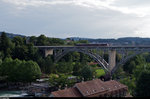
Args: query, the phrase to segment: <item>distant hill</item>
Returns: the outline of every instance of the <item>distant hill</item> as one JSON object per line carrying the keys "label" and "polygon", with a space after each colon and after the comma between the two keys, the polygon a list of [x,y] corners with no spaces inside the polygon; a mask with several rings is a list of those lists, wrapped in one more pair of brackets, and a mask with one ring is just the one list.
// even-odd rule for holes
{"label": "distant hill", "polygon": [[75,41],[82,40],[88,40],[90,44],[91,43],[107,43],[117,45],[150,45],[150,38],[146,38],[134,37],[127,37],[115,39],[98,39],[86,38],[72,37],[70,39]]}
{"label": "distant hill", "polygon": [[[16,36],[25,37],[26,37],[26,36],[18,34],[10,33],[5,32],[7,36],[7,37],[12,38]],[[0,36],[2,33],[3,32],[0,32]]]}
{"label": "distant hill", "polygon": [[74,37],[70,37],[71,40],[77,41],[82,40],[87,40],[91,38],[86,38]]}
{"label": "distant hill", "polygon": [[[107,43],[115,45],[150,45],[150,38],[146,38],[134,37],[126,37],[115,39],[101,39],[103,38],[98,39],[88,38],[74,37],[70,37],[70,39],[75,41],[82,40],[88,40],[90,44],[91,43]],[[25,37],[30,38],[27,36],[18,34],[10,33],[6,33],[6,35],[10,38],[12,38],[16,36]],[[2,33],[3,32],[0,32],[0,36]],[[63,40],[65,40],[64,38]]]}

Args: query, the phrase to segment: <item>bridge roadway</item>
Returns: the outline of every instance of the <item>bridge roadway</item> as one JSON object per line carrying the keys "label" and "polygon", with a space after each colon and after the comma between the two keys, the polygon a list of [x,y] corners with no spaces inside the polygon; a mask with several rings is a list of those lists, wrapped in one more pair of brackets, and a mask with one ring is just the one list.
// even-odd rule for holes
{"label": "bridge roadway", "polygon": [[81,49],[79,48],[83,49],[81,48],[95,49],[112,50],[123,50],[127,49],[128,51],[131,50],[150,50],[150,45],[140,45],[132,46],[128,46],[122,45],[124,46],[119,45],[121,46],[34,46],[36,47],[44,49],[68,49],[77,48]]}

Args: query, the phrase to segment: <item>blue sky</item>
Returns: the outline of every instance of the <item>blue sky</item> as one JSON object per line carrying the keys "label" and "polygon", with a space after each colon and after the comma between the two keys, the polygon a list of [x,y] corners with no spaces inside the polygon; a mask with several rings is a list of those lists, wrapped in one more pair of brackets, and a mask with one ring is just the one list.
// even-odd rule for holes
{"label": "blue sky", "polygon": [[5,31],[11,33],[16,33],[31,36],[31,35],[38,36],[41,34],[51,37],[65,38],[68,37],[77,37],[100,38],[108,38],[131,37],[150,37],[150,32],[149,34],[150,26],[150,0],[0,0],[0,31]]}

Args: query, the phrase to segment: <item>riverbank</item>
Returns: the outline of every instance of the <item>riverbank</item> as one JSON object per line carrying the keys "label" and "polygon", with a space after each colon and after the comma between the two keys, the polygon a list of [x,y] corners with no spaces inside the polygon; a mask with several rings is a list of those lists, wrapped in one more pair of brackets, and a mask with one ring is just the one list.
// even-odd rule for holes
{"label": "riverbank", "polygon": [[[0,88],[0,92],[1,96],[0,97],[7,97],[11,96],[16,97],[14,96],[19,97],[48,97],[50,93],[52,88],[50,87],[48,82],[33,82],[31,83],[24,83],[26,84],[20,83],[6,83],[8,84],[4,83],[2,84],[1,82],[1,85],[2,87]],[[2,86],[2,85],[4,85],[6,86]]]}
{"label": "riverbank", "polygon": [[0,91],[0,97],[26,97],[28,94],[25,92],[24,92],[17,90],[15,90],[11,91],[13,90],[9,91],[5,90],[6,91],[2,90],[4,91]]}

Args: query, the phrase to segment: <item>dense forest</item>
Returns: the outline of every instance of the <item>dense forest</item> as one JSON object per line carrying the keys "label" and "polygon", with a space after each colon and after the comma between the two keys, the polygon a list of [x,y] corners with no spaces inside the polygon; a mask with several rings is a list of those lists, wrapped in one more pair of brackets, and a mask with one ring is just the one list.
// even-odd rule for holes
{"label": "dense forest", "polygon": [[[66,85],[70,87],[77,81],[73,79],[69,80],[68,79],[69,77],[76,76],[78,81],[86,80],[90,80],[94,78],[98,78],[106,74],[105,73],[104,71],[97,63],[96,65],[94,60],[88,56],[84,54],[76,52],[72,52],[64,56],[59,62],[55,63],[54,62],[53,56],[50,56],[44,57],[43,53],[37,48],[33,46],[41,46],[48,45],[52,46],[59,45],[74,45],[78,43],[89,43],[89,41],[87,40],[80,40],[76,41],[69,38],[65,39],[65,40],[57,38],[50,38],[45,36],[45,35],[27,37],[23,36],[17,36],[10,38],[7,36],[5,32],[3,32],[0,37],[0,82],[24,82],[22,83],[32,82],[39,78],[43,75],[48,75],[49,79],[50,85],[53,86],[64,88]],[[140,55],[138,55],[130,60],[125,64],[121,65],[115,73],[112,78],[121,82],[128,86],[129,90],[130,93],[134,96],[150,96],[149,90],[150,90],[149,84],[150,82],[150,53],[144,53]],[[107,56],[109,55],[106,52],[103,59],[108,60]],[[119,62],[120,58],[121,58],[119,54],[117,54],[117,62]]]}
{"label": "dense forest", "polygon": [[[34,46],[38,46],[51,45],[55,46],[56,45],[73,45],[77,43],[87,43],[87,41],[86,40],[76,41],[72,41],[68,38],[66,41],[58,38],[49,38],[44,35],[40,35],[39,37],[32,36],[29,38],[20,36],[16,36],[12,38],[8,37],[4,31],[1,35],[0,40],[0,78],[2,83],[2,81],[11,82],[30,82],[34,81],[42,75],[44,74],[49,75],[49,74],[53,75],[53,74],[69,76],[72,75],[77,76],[81,76],[85,77],[85,74],[82,75],[81,73],[83,69],[87,68],[87,72],[90,72],[90,76],[89,74],[85,79],[85,80],[90,79],[92,79],[93,75],[93,71],[94,69],[90,67],[85,66],[88,65],[87,62],[92,62],[92,59],[86,55],[85,55],[81,53],[74,52],[70,53],[62,58],[58,63],[54,63],[53,56],[50,56],[44,57],[43,52]],[[62,87],[66,84],[64,83]],[[104,71],[103,73],[100,74],[104,74]],[[78,77],[81,78],[83,77]]]}

